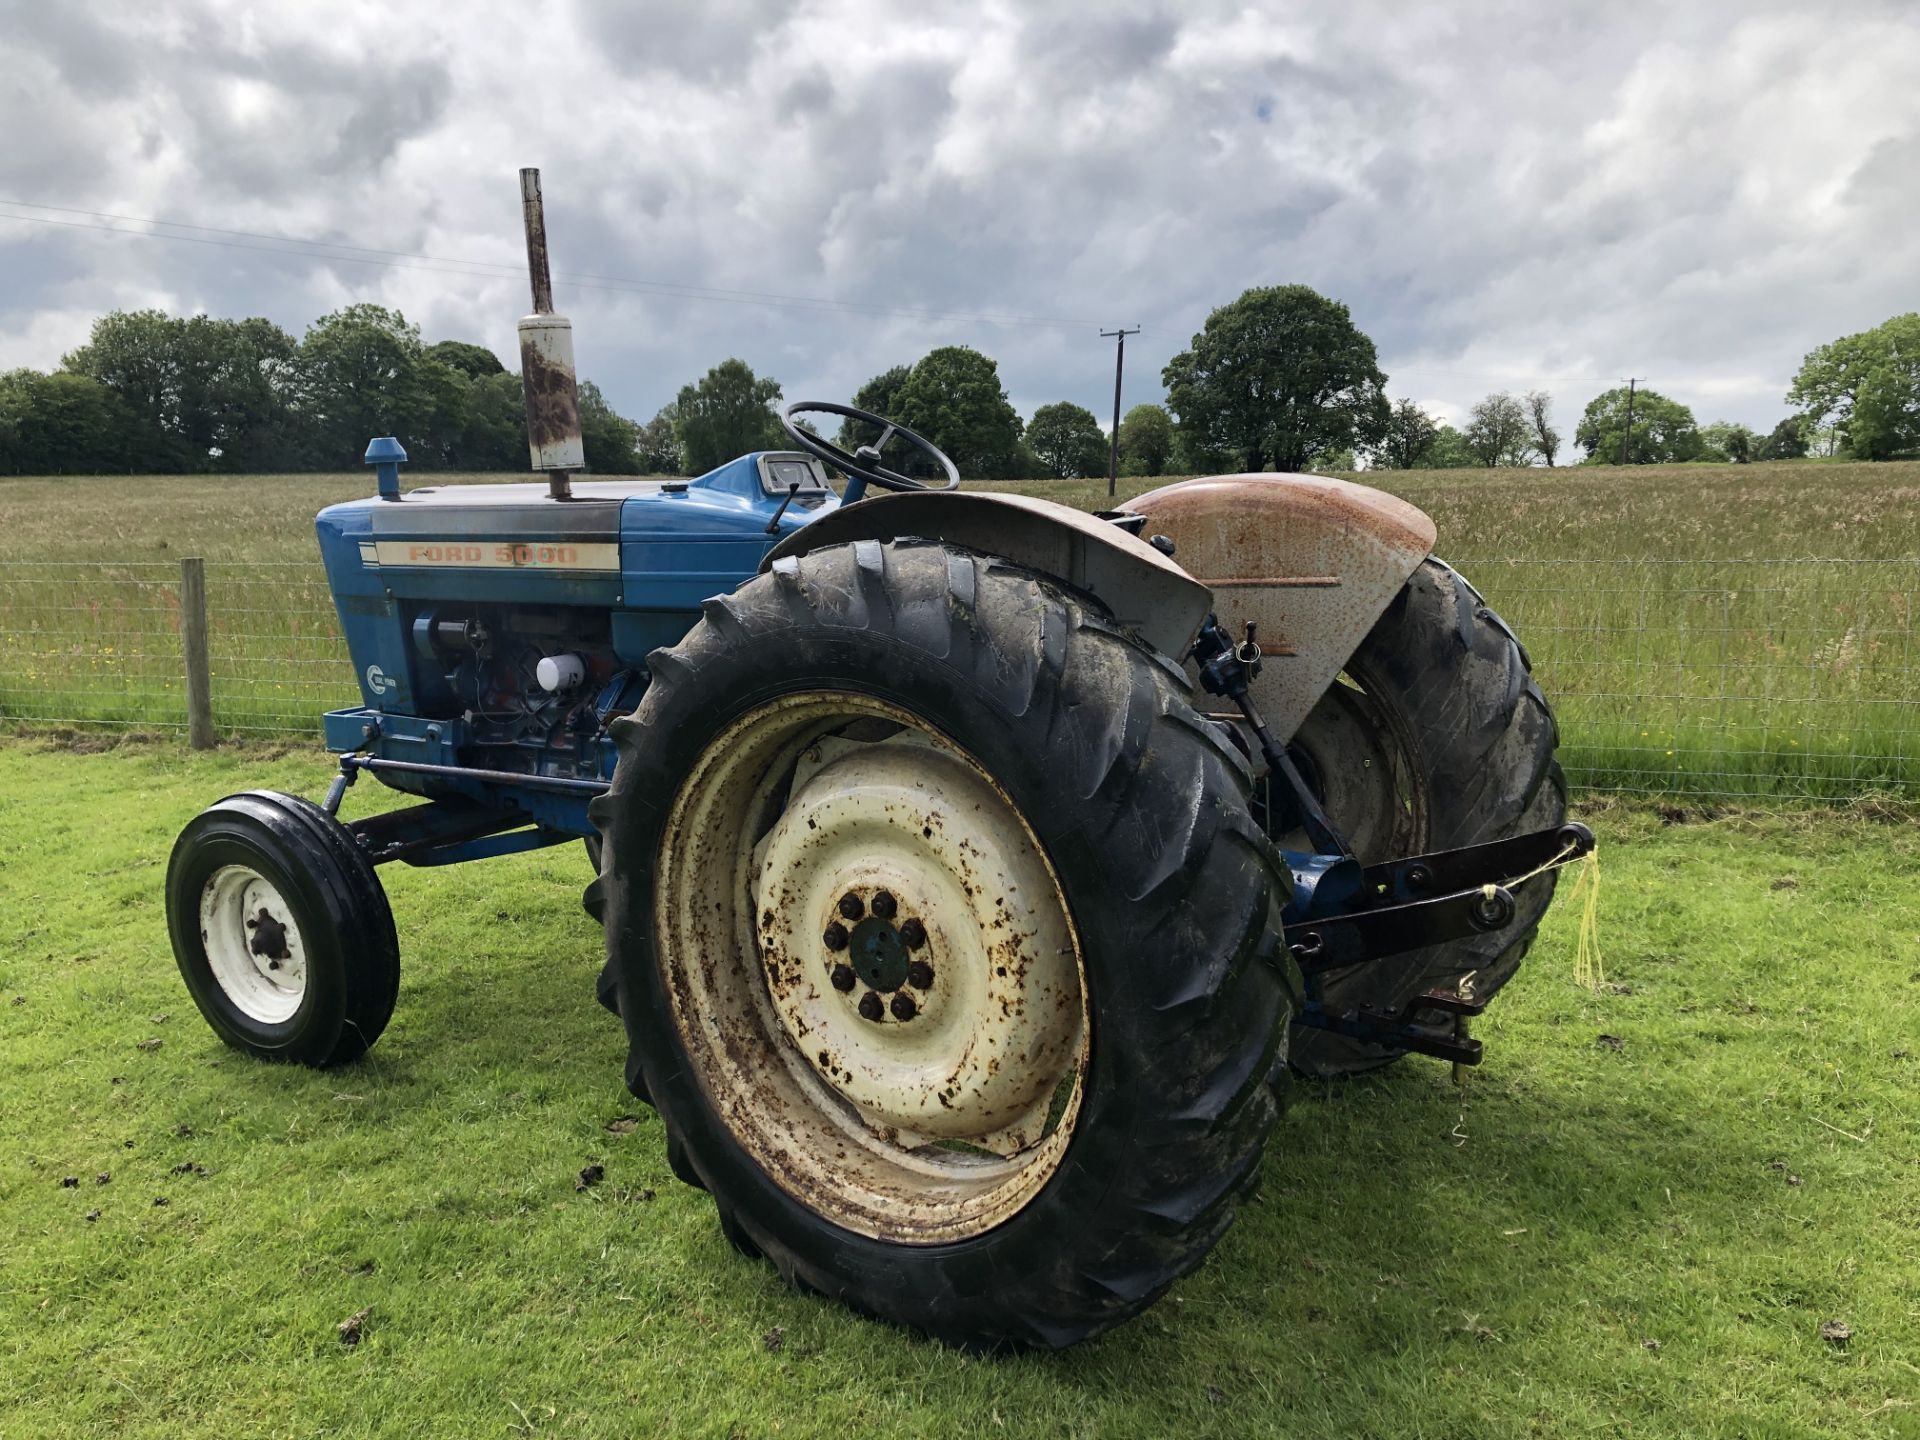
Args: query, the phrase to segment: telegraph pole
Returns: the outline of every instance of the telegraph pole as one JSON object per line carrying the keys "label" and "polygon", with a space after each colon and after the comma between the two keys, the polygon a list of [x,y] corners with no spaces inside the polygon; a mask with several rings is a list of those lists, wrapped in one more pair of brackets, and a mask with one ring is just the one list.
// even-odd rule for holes
{"label": "telegraph pole", "polygon": [[1118,439],[1122,388],[1122,375],[1124,359],[1124,341],[1127,335],[1140,333],[1138,326],[1129,329],[1123,327],[1111,332],[1103,331],[1099,334],[1104,338],[1116,338],[1116,372],[1114,398],[1113,421],[1110,438],[1109,497],[1115,496],[1117,492]]}
{"label": "telegraph pole", "polygon": [[1636,378],[1630,376],[1626,416],[1626,426],[1622,440],[1620,465],[1630,464],[1630,447]]}

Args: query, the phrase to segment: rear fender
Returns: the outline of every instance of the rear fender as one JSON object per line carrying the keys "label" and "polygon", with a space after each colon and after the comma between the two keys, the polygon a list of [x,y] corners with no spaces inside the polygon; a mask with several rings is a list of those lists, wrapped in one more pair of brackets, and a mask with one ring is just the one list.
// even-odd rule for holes
{"label": "rear fender", "polygon": [[1249,620],[1258,622],[1257,638],[1265,661],[1252,693],[1274,735],[1283,739],[1291,736],[1434,545],[1435,527],[1429,516],[1403,500],[1366,486],[1320,476],[1250,474],[1187,480],[1137,496],[1122,508],[1149,517],[1143,531],[1174,539],[1178,563],[1212,593],[1215,613],[1236,638]]}
{"label": "rear fender", "polygon": [[1113,524],[1058,503],[1016,495],[955,491],[878,494],[846,507],[825,511],[772,548],[761,565],[763,573],[782,559],[858,540],[894,540],[905,536],[938,541],[997,556],[1057,578],[1093,596],[1155,648],[1175,658],[1184,657],[1213,602],[1211,592],[1157,550]]}

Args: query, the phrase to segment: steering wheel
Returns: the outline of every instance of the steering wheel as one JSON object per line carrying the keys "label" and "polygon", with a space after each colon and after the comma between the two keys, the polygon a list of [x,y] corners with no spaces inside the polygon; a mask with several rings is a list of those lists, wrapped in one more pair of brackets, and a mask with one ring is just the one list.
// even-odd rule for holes
{"label": "steering wheel", "polygon": [[[848,479],[841,503],[849,504],[861,499],[867,482],[892,491],[950,491],[957,488],[961,477],[953,461],[923,436],[870,412],[828,402],[794,401],[780,411],[780,421],[793,443],[841,471]],[[874,445],[860,445],[852,454],[821,436],[803,430],[796,421],[803,413],[822,413],[873,424],[882,432]],[[883,465],[881,452],[896,435],[904,439],[935,462],[947,476],[945,484],[927,484]]]}

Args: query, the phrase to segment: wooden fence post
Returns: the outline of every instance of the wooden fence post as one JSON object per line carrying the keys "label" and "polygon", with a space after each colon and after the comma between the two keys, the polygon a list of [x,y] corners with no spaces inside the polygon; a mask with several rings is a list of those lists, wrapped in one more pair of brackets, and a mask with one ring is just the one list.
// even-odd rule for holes
{"label": "wooden fence post", "polygon": [[181,562],[181,637],[185,671],[189,745],[196,750],[211,749],[216,743],[211,702],[207,604],[204,562],[199,558],[183,558]]}

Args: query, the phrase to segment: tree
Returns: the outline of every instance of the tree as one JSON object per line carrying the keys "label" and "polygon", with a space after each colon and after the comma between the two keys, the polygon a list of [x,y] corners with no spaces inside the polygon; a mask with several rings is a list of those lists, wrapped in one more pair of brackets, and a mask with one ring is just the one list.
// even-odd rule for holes
{"label": "tree", "polygon": [[1909,455],[1920,449],[1920,375],[1892,361],[1872,367],[1860,383],[1846,428],[1849,448],[1856,457],[1869,460],[1887,460]]}
{"label": "tree", "polygon": [[1840,338],[1807,354],[1788,394],[1788,403],[1804,406],[1811,429],[1830,423],[1845,434],[1847,447],[1856,457],[1881,461],[1920,447],[1920,311],[1893,317],[1874,329]]}
{"label": "tree", "polygon": [[1700,433],[1702,445],[1700,459],[1744,464],[1751,461],[1760,442],[1759,437],[1748,427],[1737,422],[1719,421],[1702,428]]}
{"label": "tree", "polygon": [[148,434],[149,462],[156,470],[185,469],[192,457],[180,439],[181,389],[180,322],[156,309],[129,312],[114,311],[94,321],[88,343],[63,358],[63,370],[90,378],[115,395]]}
{"label": "tree", "polygon": [[[896,411],[899,394],[910,375],[912,366],[897,365],[870,379],[855,392],[851,401],[852,406],[889,419],[897,419]],[[839,446],[850,451],[877,438],[878,431],[849,419],[842,422],[836,438]]]}
{"label": "tree", "polygon": [[1475,467],[1480,463],[1469,445],[1466,436],[1450,425],[1442,424],[1437,431],[1433,448],[1429,451],[1419,468],[1441,469],[1462,469]]}
{"label": "tree", "polygon": [[1531,446],[1542,458],[1547,467],[1552,468],[1562,441],[1561,435],[1551,424],[1551,394],[1543,391],[1529,391],[1523,399],[1531,432]]}
{"label": "tree", "polygon": [[1119,453],[1122,472],[1129,475],[1156,477],[1164,473],[1174,450],[1173,423],[1164,406],[1144,402],[1129,409],[1121,421],[1119,431]]}
{"label": "tree", "polygon": [[699,382],[682,387],[674,404],[675,430],[687,471],[700,475],[745,453],[782,446],[785,436],[771,407],[783,392],[776,379],[756,377],[748,364],[731,357],[709,371]]}
{"label": "tree", "polygon": [[301,407],[314,428],[318,462],[325,467],[357,465],[370,437],[393,434],[425,466],[443,462],[444,444],[435,444],[430,432],[447,428],[435,423],[434,400],[453,392],[424,368],[430,363],[424,353],[419,331],[400,312],[370,303],[357,303],[321,318],[310,327],[301,343],[299,356]]}
{"label": "tree", "polygon": [[523,389],[519,375],[503,371],[469,379],[465,394],[464,416],[455,450],[448,463],[455,469],[477,471],[507,471],[528,469],[530,460]]}
{"label": "tree", "polygon": [[425,353],[428,357],[463,373],[471,379],[478,380],[505,372],[505,368],[494,352],[484,346],[464,341],[442,340],[426,347]]}
{"label": "tree", "polygon": [[1025,439],[1047,475],[1057,478],[1080,478],[1105,473],[1109,456],[1108,442],[1093,414],[1082,406],[1065,401],[1039,407],[1026,426]]}
{"label": "tree", "polygon": [[1808,451],[1808,443],[1804,432],[1803,417],[1790,416],[1780,421],[1766,439],[1760,443],[1756,457],[1764,462],[1804,458]]}
{"label": "tree", "polygon": [[1532,454],[1532,427],[1527,408],[1505,391],[1489,395],[1472,407],[1465,435],[1467,446],[1479,464],[1490,468],[1500,466],[1518,467],[1528,465]]}
{"label": "tree", "polygon": [[1404,397],[1392,404],[1387,425],[1380,438],[1368,451],[1370,467],[1383,470],[1407,470],[1422,466],[1436,444],[1440,429],[1435,420],[1411,399]]}
{"label": "tree", "polygon": [[146,468],[149,455],[140,442],[152,434],[152,426],[121,399],[117,393],[90,376],[65,372],[48,374],[24,369],[0,375],[0,471],[22,474],[78,474],[124,472]]}
{"label": "tree", "polygon": [[236,321],[199,316],[189,318],[179,331],[180,381],[178,429],[194,466],[241,473],[299,468],[306,461],[307,441],[294,407],[298,370],[298,345],[292,336],[271,321],[257,316]]}
{"label": "tree", "polygon": [[578,384],[578,400],[586,471],[599,474],[640,474],[639,456],[636,449],[634,424],[615,413],[595,383],[582,379]]}
{"label": "tree", "polygon": [[1175,356],[1162,372],[1170,406],[1196,455],[1232,455],[1248,470],[1299,471],[1318,453],[1378,443],[1390,416],[1373,342],[1353,324],[1347,307],[1299,284],[1247,290],[1236,300],[1212,312],[1190,349]]}
{"label": "tree", "polygon": [[995,361],[970,347],[950,346],[935,349],[917,363],[893,397],[894,414],[889,416],[931,441],[953,460],[963,475],[1001,479],[1021,473],[1023,467],[1020,446],[1023,427],[1000,382]]}
{"label": "tree", "polygon": [[636,434],[636,460],[641,474],[678,476],[684,473],[681,449],[676,435],[673,405],[668,405],[660,410],[650,422],[638,427]]}
{"label": "tree", "polygon": [[[1695,459],[1704,447],[1691,409],[1650,389],[1638,389],[1631,398],[1633,419],[1629,453],[1630,463],[1679,463]],[[1616,387],[1595,397],[1587,406],[1574,439],[1587,453],[1587,464],[1612,464],[1620,462],[1629,393],[1627,387]]]}

